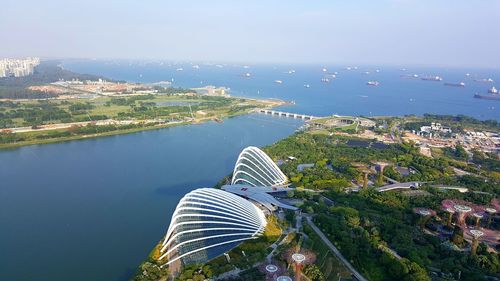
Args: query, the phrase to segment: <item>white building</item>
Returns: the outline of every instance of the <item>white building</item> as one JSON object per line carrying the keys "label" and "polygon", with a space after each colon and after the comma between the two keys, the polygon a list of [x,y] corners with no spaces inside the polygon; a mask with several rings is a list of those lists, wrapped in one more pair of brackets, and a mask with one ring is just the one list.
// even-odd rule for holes
{"label": "white building", "polygon": [[10,59],[6,58],[4,59],[0,59],[0,77],[22,77],[32,75],[36,66],[40,64],[40,58],[31,58],[29,57],[25,59]]}

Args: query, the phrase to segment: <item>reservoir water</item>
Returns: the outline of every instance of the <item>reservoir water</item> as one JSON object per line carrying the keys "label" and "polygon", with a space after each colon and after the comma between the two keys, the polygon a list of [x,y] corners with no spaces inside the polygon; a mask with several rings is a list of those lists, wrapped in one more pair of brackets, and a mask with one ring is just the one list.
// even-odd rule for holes
{"label": "reservoir water", "polygon": [[265,146],[293,133],[303,123],[298,120],[260,115],[247,115],[229,119],[222,124],[212,122],[123,135],[45,145],[32,146],[0,151],[0,280],[12,281],[23,280],[70,280],[95,281],[128,280],[139,264],[164,234],[178,200],[187,192],[198,187],[211,187],[231,172],[239,152],[248,145]]}

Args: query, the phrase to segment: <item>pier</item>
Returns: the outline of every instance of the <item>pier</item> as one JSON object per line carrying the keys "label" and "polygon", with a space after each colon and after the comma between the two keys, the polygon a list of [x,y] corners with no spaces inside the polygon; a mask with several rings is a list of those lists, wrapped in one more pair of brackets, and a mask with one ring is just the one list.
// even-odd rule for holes
{"label": "pier", "polygon": [[321,118],[315,116],[302,114],[292,113],[279,111],[273,110],[263,109],[259,109],[255,111],[263,114],[267,114],[275,116],[286,117],[298,119],[307,120],[311,120]]}

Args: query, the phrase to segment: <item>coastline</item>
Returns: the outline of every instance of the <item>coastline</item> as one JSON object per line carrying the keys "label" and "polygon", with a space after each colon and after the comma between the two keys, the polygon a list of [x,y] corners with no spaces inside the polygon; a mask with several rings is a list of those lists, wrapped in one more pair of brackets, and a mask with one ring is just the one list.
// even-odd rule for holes
{"label": "coastline", "polygon": [[[49,144],[54,143],[86,139],[111,136],[134,133],[144,131],[155,130],[178,126],[201,124],[210,121],[215,121],[245,115],[250,113],[258,107],[248,109],[238,112],[230,113],[219,116],[217,118],[211,117],[202,118],[188,121],[181,121],[173,123],[159,124],[151,126],[146,126],[134,128],[123,129],[119,129],[107,132],[85,135],[74,135],[72,136],[44,139],[31,140],[11,143],[0,144],[0,150],[7,149],[13,149],[25,146]],[[275,99],[256,99],[233,96],[231,98],[248,100],[268,104],[266,108],[272,108],[288,104],[286,101]],[[68,129],[56,129],[52,130],[45,130],[45,132],[58,132],[65,131]]]}

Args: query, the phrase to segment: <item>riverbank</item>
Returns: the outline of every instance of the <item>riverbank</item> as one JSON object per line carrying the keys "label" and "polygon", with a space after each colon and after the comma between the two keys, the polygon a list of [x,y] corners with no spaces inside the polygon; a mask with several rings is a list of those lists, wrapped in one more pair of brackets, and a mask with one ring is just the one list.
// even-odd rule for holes
{"label": "riverbank", "polygon": [[[134,133],[143,131],[154,130],[183,125],[192,124],[196,124],[191,122],[180,122],[178,123],[173,123],[158,125],[151,127],[143,127],[128,129],[120,129],[115,131],[99,133],[95,134],[83,135],[78,135],[67,137],[56,138],[40,140],[35,140],[25,141],[13,143],[4,144],[0,144],[0,149],[9,149],[32,145],[38,145],[54,143],[69,141],[86,139],[93,138],[104,137],[118,135]],[[59,130],[51,130],[54,131],[61,131]]]}
{"label": "riverbank", "polygon": [[[110,119],[92,121],[59,123],[52,123],[36,126],[9,128],[0,130],[0,149],[14,148],[23,146],[44,144],[116,135],[133,133],[141,131],[160,129],[175,126],[203,123],[209,121],[223,122],[224,119],[247,114],[258,108],[271,108],[287,104],[280,100],[261,100],[236,97],[218,98],[208,98],[203,96],[159,97],[148,97],[150,107],[146,107],[144,102],[131,97],[120,102],[129,104],[129,106],[115,104],[117,100],[103,99],[94,100],[91,104],[87,101],[88,111],[84,111],[85,115],[90,117],[92,113],[102,116],[111,117]],[[49,104],[54,112],[72,108],[76,105],[81,106],[80,101],[66,101],[53,104]],[[123,119],[127,114],[131,117],[136,117],[136,110],[138,106],[146,108],[142,113],[146,117],[155,117],[146,119]],[[40,105],[31,103],[23,104],[23,110],[39,110],[35,107]],[[157,104],[167,104],[167,106],[157,106]]]}

